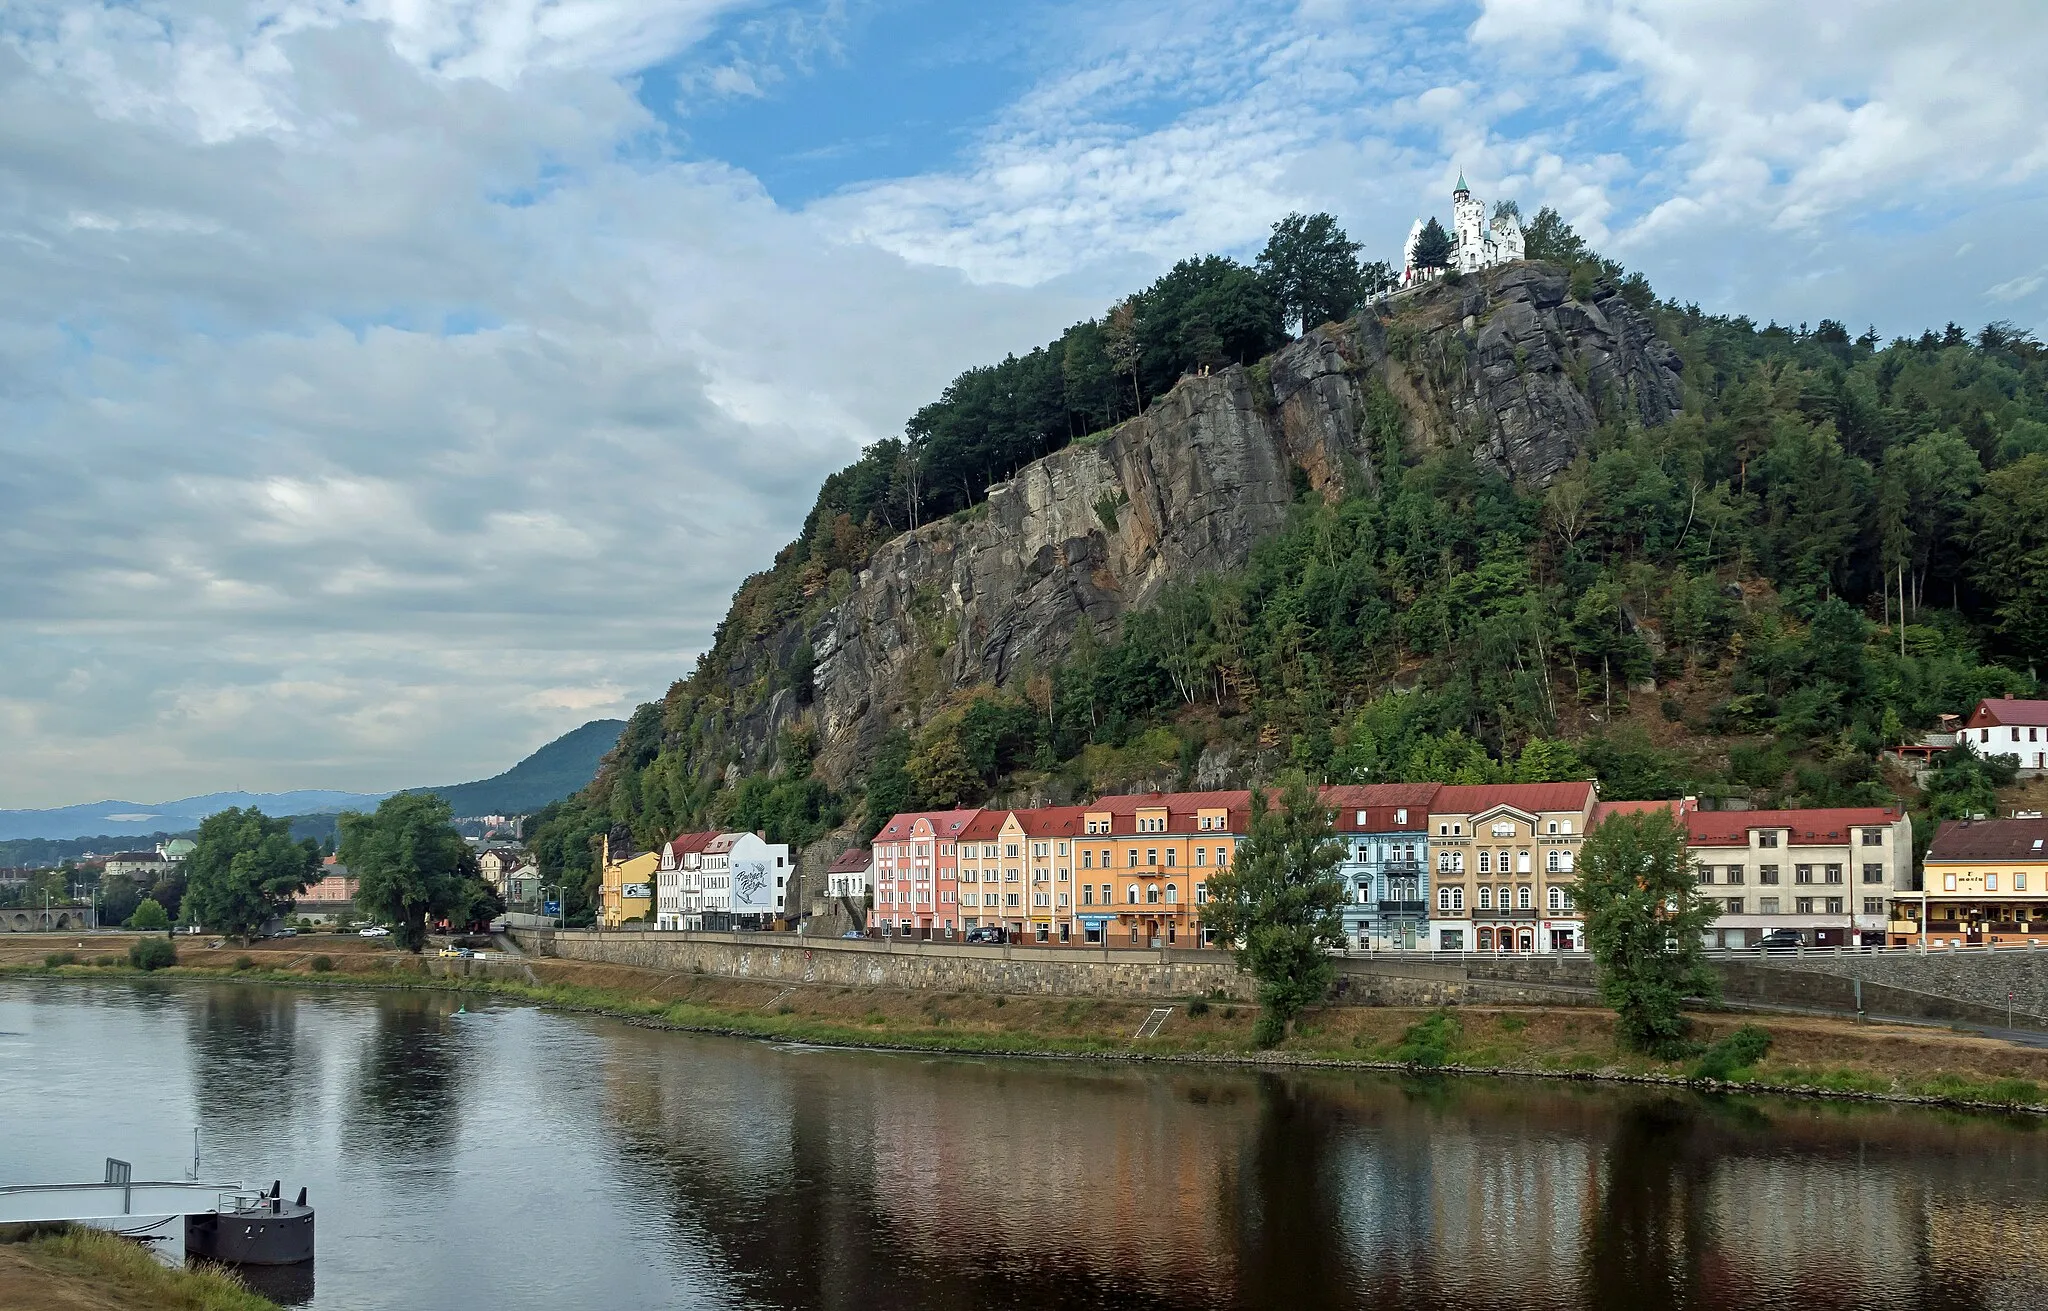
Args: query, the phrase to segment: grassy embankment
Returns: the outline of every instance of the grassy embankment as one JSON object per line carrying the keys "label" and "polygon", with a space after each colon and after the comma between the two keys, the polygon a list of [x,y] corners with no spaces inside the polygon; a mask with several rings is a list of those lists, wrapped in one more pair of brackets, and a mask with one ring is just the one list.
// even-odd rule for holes
{"label": "grassy embankment", "polygon": [[[315,937],[211,949],[198,939],[180,943],[180,964],[157,976],[349,987],[434,989],[616,1016],[643,1024],[795,1042],[994,1054],[1347,1064],[1587,1078],[1658,1080],[1713,1079],[1757,1088],[2048,1109],[2048,1052],[1947,1029],[1801,1017],[1695,1016],[1702,1043],[1723,1042],[1746,1024],[1758,1024],[1771,1039],[1762,1055],[1731,1046],[1712,1056],[1665,1062],[1618,1051],[1609,1014],[1593,1009],[1471,1006],[1441,1011],[1412,1008],[1329,1007],[1308,1013],[1279,1048],[1261,1051],[1250,1040],[1256,1007],[1210,999],[1182,998],[1159,1037],[1133,1040],[1153,1001],[898,991],[774,983],[547,959],[497,965],[412,957],[354,937]],[[130,977],[124,939],[91,938],[78,945],[0,939],[0,974],[58,977]]]}
{"label": "grassy embankment", "polygon": [[0,1308],[36,1308],[40,1311],[277,1311],[275,1303],[251,1292],[224,1270],[167,1268],[141,1245],[105,1232],[79,1226],[52,1232],[33,1232],[14,1241],[0,1241]]}

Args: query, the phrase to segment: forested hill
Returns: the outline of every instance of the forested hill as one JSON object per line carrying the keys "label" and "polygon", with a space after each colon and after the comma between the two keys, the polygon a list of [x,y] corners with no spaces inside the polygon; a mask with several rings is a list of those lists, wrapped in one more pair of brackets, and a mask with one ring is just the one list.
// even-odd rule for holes
{"label": "forested hill", "polygon": [[[1829,320],[1794,328],[1702,314],[1595,256],[1548,211],[1529,226],[1532,261],[1392,298],[1332,229],[1281,231],[1257,268],[1218,258],[1186,261],[1153,286],[1035,352],[965,374],[891,440],[827,481],[800,538],[741,588],[712,648],[662,702],[640,708],[590,789],[545,817],[543,853],[558,866],[584,866],[589,835],[617,825],[645,844],[701,821],[770,828],[799,842],[909,806],[1075,796],[1130,784],[1239,780],[1291,764],[1332,780],[1600,776],[1607,796],[1701,795],[1824,805],[1895,795],[1904,783],[1880,770],[1878,748],[1994,692],[2030,693],[2048,638],[2048,358],[2034,338],[2003,323],[1883,342]],[[1986,806],[1996,779],[1963,761],[1908,798],[1938,811]],[[1363,303],[1363,312],[1295,339],[1285,328]]]}

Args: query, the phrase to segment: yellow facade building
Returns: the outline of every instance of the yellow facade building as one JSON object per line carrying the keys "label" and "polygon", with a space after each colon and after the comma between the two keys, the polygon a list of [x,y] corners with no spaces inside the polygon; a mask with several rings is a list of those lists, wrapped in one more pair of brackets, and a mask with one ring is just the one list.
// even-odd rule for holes
{"label": "yellow facade building", "polygon": [[653,921],[653,890],[660,864],[660,852],[649,852],[619,861],[610,860],[608,847],[602,867],[598,923],[607,928],[616,928],[631,920]]}

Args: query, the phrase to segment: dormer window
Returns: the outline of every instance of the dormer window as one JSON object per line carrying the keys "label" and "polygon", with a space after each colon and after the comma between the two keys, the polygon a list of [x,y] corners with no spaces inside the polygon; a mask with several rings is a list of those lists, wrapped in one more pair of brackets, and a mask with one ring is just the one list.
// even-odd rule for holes
{"label": "dormer window", "polygon": [[1406,807],[1396,809],[1396,825],[1405,826],[1408,822],[1408,813]]}

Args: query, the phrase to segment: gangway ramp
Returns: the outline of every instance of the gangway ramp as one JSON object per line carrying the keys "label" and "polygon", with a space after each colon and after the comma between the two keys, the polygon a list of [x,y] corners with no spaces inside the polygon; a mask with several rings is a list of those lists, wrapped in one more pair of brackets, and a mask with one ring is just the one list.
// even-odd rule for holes
{"label": "gangway ramp", "polygon": [[195,1214],[214,1210],[223,1195],[242,1191],[239,1182],[220,1183],[136,1181],[65,1184],[33,1184],[0,1186],[0,1224],[116,1220],[133,1216],[165,1216]]}

